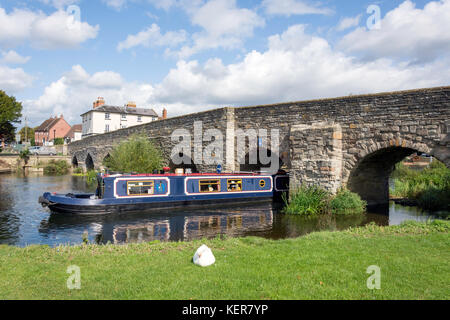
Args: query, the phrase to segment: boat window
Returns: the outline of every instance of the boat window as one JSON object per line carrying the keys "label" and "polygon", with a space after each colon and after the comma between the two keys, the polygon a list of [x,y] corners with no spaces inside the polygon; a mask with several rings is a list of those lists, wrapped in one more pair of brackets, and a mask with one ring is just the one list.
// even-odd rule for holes
{"label": "boat window", "polygon": [[128,181],[127,184],[127,194],[130,195],[149,195],[154,193],[154,182],[152,181]]}
{"label": "boat window", "polygon": [[242,191],[242,179],[228,179],[227,182],[227,191]]}
{"label": "boat window", "polygon": [[203,193],[214,192],[219,192],[220,190],[220,180],[200,180],[199,183],[199,191]]}

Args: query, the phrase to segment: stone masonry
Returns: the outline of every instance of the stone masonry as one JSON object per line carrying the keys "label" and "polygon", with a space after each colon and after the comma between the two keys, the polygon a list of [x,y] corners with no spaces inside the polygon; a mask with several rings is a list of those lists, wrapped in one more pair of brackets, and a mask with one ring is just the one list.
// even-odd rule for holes
{"label": "stone masonry", "polygon": [[[88,156],[93,159],[93,167],[100,168],[104,158],[116,144],[134,133],[143,132],[160,147],[168,165],[170,161],[171,150],[178,142],[171,139],[172,132],[176,129],[186,129],[194,139],[194,122],[201,122],[203,131],[210,129],[217,129],[223,134],[223,165],[226,171],[239,171],[243,153],[259,148],[271,149],[270,129],[279,129],[279,145],[278,156],[283,165],[291,174],[291,190],[301,184],[317,184],[334,192],[340,187],[345,186],[358,193],[371,204],[387,203],[388,199],[388,178],[396,162],[408,155],[418,151],[430,154],[450,167],[450,87],[434,88],[306,101],[249,107],[224,108],[167,119],[83,139],[69,145],[69,151],[74,163],[85,167]],[[238,129],[247,130],[267,130],[269,137],[263,144],[247,141],[245,151],[238,152],[236,133]],[[195,163],[198,171],[215,171],[216,164]],[[210,142],[204,141],[200,149],[207,147]],[[192,153],[195,145],[191,141]]]}

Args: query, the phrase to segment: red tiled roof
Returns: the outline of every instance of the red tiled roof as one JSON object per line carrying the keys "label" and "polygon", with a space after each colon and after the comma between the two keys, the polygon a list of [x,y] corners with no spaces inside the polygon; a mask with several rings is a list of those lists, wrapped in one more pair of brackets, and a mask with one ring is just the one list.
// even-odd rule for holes
{"label": "red tiled roof", "polygon": [[35,132],[39,131],[40,132],[48,132],[51,127],[59,120],[61,119],[59,118],[52,118],[45,120],[36,130],[35,128]]}

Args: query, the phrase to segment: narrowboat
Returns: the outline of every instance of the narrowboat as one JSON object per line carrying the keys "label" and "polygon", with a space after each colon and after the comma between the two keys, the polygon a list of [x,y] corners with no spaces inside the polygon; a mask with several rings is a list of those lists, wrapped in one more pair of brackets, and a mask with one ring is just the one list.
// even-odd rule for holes
{"label": "narrowboat", "polygon": [[120,213],[156,209],[163,209],[181,207],[192,207],[208,205],[220,205],[228,203],[234,204],[251,202],[270,201],[280,198],[282,193],[288,191],[289,178],[288,174],[284,173],[273,175],[268,175],[253,173],[221,173],[209,174],[205,173],[191,174],[177,174],[165,173],[161,174],[98,174],[97,179],[98,185],[95,193],[89,194],[61,194],[46,192],[39,199],[39,203],[54,212],[74,214],[100,214],[116,212]]}

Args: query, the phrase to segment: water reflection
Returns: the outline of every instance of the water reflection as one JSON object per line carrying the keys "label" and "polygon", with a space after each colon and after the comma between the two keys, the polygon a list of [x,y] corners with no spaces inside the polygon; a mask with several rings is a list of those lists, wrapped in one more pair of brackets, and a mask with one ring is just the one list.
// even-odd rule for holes
{"label": "water reflection", "polygon": [[23,177],[11,175],[0,175],[0,243],[12,244],[21,246],[29,244],[47,244],[53,246],[60,244],[81,244],[83,232],[88,231],[89,241],[103,243],[126,243],[158,240],[163,241],[186,241],[203,238],[213,238],[223,234],[230,237],[243,236],[259,236],[272,239],[296,237],[312,232],[327,230],[334,231],[363,225],[373,221],[379,225],[387,225],[398,224],[405,220],[424,221],[434,216],[413,207],[405,207],[392,203],[388,206],[372,210],[367,215],[352,217],[323,216],[313,219],[281,214],[279,205],[271,204],[231,207],[225,207],[220,209],[182,210],[170,210],[154,212],[142,212],[93,216],[70,216],[51,213],[38,204],[37,199],[44,191],[69,192],[92,192],[94,187],[87,187],[83,178],[69,176],[49,177],[38,175]]}

